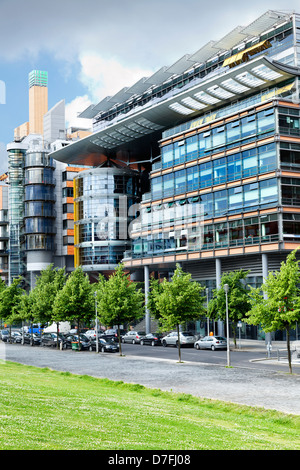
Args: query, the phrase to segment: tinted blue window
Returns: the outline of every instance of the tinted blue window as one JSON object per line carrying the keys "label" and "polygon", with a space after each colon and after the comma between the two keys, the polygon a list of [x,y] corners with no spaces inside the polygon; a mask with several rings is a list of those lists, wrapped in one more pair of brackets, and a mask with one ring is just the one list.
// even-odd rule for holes
{"label": "tinted blue window", "polygon": [[256,148],[253,148],[253,149],[242,152],[242,159],[243,173],[243,177],[246,177],[257,174],[258,169],[258,165],[257,154]]}
{"label": "tinted blue window", "polygon": [[203,188],[212,185],[212,164],[211,162],[207,162],[199,165],[200,183],[201,188]]}
{"label": "tinted blue window", "polygon": [[240,178],[241,176],[241,153],[236,153],[238,154],[234,154],[227,157],[227,181],[232,181]]}
{"label": "tinted blue window", "polygon": [[173,165],[173,144],[172,144],[162,147],[161,151],[162,153],[162,163],[164,169]]}
{"label": "tinted blue window", "polygon": [[163,176],[163,193],[164,197],[170,196],[174,194],[174,173],[169,173]]}
{"label": "tinted blue window", "polygon": [[217,184],[224,183],[226,180],[227,173],[226,168],[226,158],[222,158],[213,161],[213,170],[214,168],[213,176],[214,174],[213,179],[214,184]]}
{"label": "tinted blue window", "polygon": [[241,130],[240,121],[233,121],[235,122],[231,122],[226,125],[227,143],[228,143],[239,140],[241,135]]}
{"label": "tinted blue window", "polygon": [[242,119],[241,122],[241,137],[244,138],[256,134],[256,122],[255,115],[250,115],[252,116],[247,116]]}
{"label": "tinted blue window", "polygon": [[198,136],[196,135],[194,136],[192,136],[186,139],[186,160],[188,161],[194,159],[198,157]]}

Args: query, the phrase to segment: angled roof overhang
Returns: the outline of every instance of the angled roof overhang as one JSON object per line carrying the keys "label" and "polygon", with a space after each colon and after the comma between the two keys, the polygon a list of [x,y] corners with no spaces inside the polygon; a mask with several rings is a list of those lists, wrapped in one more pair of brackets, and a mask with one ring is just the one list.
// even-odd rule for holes
{"label": "angled roof overhang", "polygon": [[[134,149],[140,156],[145,154],[145,139],[149,141],[149,136],[185,121],[206,113],[215,107],[220,107],[266,88],[272,87],[286,80],[300,75],[300,69],[269,60],[264,55],[257,58],[241,64],[233,68],[225,67],[220,69],[210,77],[206,77],[195,84],[180,90],[169,97],[164,97],[159,100],[154,100],[126,115],[120,115],[118,119],[102,129],[51,154],[53,158],[66,163],[81,164],[97,164],[97,154],[111,155],[121,150]],[[91,155],[94,155],[94,162],[91,161]]]}

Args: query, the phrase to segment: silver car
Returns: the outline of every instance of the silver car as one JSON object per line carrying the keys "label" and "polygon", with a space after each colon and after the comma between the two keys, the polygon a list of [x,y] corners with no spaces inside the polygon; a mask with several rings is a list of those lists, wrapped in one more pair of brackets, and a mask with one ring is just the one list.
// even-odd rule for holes
{"label": "silver car", "polygon": [[[195,336],[190,332],[181,332],[179,333],[180,341],[180,346],[188,346],[193,347],[193,346],[195,342]],[[177,332],[172,332],[167,335],[167,336],[163,337],[161,341],[163,346],[165,347],[169,345],[172,345],[178,347],[178,336]]]}
{"label": "silver car", "polygon": [[209,349],[213,350],[218,349],[226,349],[227,347],[227,339],[221,336],[206,336],[202,338],[195,342],[194,347],[199,350],[200,349]]}
{"label": "silver car", "polygon": [[139,344],[141,340],[146,334],[144,331],[128,331],[122,338],[122,342],[125,343]]}

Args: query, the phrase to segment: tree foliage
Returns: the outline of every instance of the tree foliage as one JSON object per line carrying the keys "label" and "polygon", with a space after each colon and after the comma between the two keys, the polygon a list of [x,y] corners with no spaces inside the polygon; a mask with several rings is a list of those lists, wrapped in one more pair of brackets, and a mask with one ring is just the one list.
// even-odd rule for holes
{"label": "tree foliage", "polygon": [[21,287],[22,278],[19,277],[14,279],[11,285],[4,287],[0,292],[0,317],[5,321],[10,324],[12,324],[14,320],[18,306],[25,292]]}
{"label": "tree foliage", "polygon": [[[176,328],[179,337],[179,327],[186,322],[198,318],[205,313],[203,304],[205,299],[202,293],[204,289],[201,285],[196,282],[191,280],[191,273],[185,273],[179,265],[177,265],[171,281],[164,279],[159,288],[157,286],[152,293],[152,300],[155,304],[156,310],[159,314],[159,320],[164,329],[168,330]],[[180,342],[178,338],[178,343],[179,361],[181,361],[181,355]]]}
{"label": "tree foliage", "polygon": [[[90,321],[95,315],[95,306],[93,290],[89,280],[88,275],[83,272],[82,267],[77,267],[68,277],[62,289],[58,291],[54,301],[53,310],[53,320],[57,322],[65,320],[76,323],[77,325],[79,336],[80,324],[84,321]],[[79,339],[79,349],[80,347],[80,337]]]}
{"label": "tree foliage", "polygon": [[[98,313],[102,323],[106,325],[117,325],[119,330],[121,325],[140,318],[145,314],[144,303],[144,295],[140,289],[137,289],[135,283],[130,280],[130,276],[125,273],[123,264],[119,264],[115,269],[114,273],[106,280],[103,276],[99,276],[99,279],[97,289],[97,301]],[[120,335],[119,335],[120,356],[122,353]]]}
{"label": "tree foliage", "polygon": [[52,264],[45,268],[37,278],[35,287],[33,288],[34,297],[35,319],[41,323],[45,323],[54,320],[54,303],[57,295],[65,285],[67,277],[65,272],[65,268],[53,268]]}
{"label": "tree foliage", "polygon": [[296,327],[296,323],[300,321],[300,278],[299,261],[296,260],[296,249],[287,256],[286,261],[281,263],[281,267],[279,271],[269,272],[268,276],[264,281],[262,287],[257,289],[251,288],[249,295],[250,297],[251,307],[247,314],[247,322],[254,325],[261,324],[262,329],[266,332],[271,332],[277,330],[286,330],[287,336],[287,345],[289,366],[290,372],[292,371],[291,362],[290,339],[290,330]]}
{"label": "tree foliage", "polygon": [[228,296],[228,316],[233,325],[234,344],[236,345],[235,326],[239,320],[243,320],[246,314],[251,307],[248,289],[245,282],[244,282],[249,272],[244,270],[237,270],[223,273],[221,280],[221,286],[213,291],[213,296],[208,305],[208,314],[210,318],[218,319],[226,321],[226,296],[223,285],[228,284],[229,288],[227,296]]}

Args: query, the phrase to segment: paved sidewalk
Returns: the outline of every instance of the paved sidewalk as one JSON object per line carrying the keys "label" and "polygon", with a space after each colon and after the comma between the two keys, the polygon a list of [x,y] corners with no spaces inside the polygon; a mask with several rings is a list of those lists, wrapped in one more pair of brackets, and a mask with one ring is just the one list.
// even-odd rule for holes
{"label": "paved sidewalk", "polygon": [[[232,367],[232,368],[204,363],[179,363],[173,360],[158,359],[129,356],[121,357],[115,354],[101,354],[86,352],[80,353],[70,350],[63,351],[47,348],[39,348],[38,353],[36,349],[17,345],[8,345],[3,352],[6,360],[41,367],[47,367],[60,371],[68,371],[75,374],[83,374],[115,380],[121,380],[128,383],[138,383],[147,387],[170,391],[190,394],[201,397],[276,410],[286,413],[300,415],[300,374],[288,374],[288,365],[285,372],[270,371],[263,363],[261,368],[251,368],[251,364],[246,368]],[[255,345],[251,343],[248,347]]]}
{"label": "paved sidewalk", "polygon": [[[278,352],[279,350],[280,364],[288,364],[287,355],[287,345],[286,341],[272,341],[271,346],[271,350],[268,354],[266,342],[263,340],[259,340],[241,339],[241,342],[237,338],[236,344],[237,350],[246,351],[250,351],[261,352],[261,358],[257,360],[262,361],[268,360],[269,362],[278,363]],[[300,341],[291,341],[290,348],[291,346],[292,361],[292,365],[300,365]],[[234,344],[232,339],[230,339],[230,348],[233,349],[234,348]],[[293,353],[297,347],[298,354]]]}

